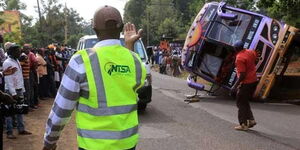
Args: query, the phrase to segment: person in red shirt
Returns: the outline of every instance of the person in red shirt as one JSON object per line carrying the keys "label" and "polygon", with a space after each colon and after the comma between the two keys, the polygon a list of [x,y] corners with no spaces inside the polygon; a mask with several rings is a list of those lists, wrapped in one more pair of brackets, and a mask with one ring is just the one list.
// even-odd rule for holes
{"label": "person in red shirt", "polygon": [[249,127],[250,128],[257,124],[256,123],[253,116],[249,102],[249,101],[253,99],[253,95],[255,91],[257,83],[256,68],[256,60],[257,56],[255,51],[253,50],[244,49],[243,47],[244,43],[241,41],[239,41],[234,44],[235,50],[237,53],[235,63],[238,78],[235,84],[232,88],[233,92],[237,91],[236,100],[237,100],[238,114],[239,125],[234,128],[237,130],[247,131]]}
{"label": "person in red shirt", "polygon": [[30,44],[24,44],[23,49],[24,52],[27,56],[29,60],[29,78],[30,84],[28,90],[29,88],[28,94],[29,92],[30,107],[34,109],[37,109],[38,103],[38,83],[36,70],[37,66],[37,62],[35,54],[32,51],[31,53],[32,48]]}

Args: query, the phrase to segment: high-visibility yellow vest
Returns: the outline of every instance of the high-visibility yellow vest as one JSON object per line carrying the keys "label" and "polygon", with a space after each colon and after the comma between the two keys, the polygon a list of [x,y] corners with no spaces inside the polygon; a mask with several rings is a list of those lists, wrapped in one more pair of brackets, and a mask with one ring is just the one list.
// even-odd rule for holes
{"label": "high-visibility yellow vest", "polygon": [[141,61],[138,55],[119,45],[114,45],[112,46],[107,46],[94,49],[82,50],[78,52],[82,57],[86,72],[89,90],[89,97],[88,99],[80,97],[78,106],[77,107],[76,118],[78,146],[87,150],[120,150],[133,148],[137,144],[139,135],[138,136],[137,96],[137,89],[143,85],[146,77],[146,70]]}

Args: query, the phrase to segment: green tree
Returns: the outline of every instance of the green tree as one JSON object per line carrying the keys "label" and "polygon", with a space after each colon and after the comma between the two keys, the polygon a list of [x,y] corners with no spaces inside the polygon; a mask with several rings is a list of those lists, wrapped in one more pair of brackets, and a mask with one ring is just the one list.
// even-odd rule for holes
{"label": "green tree", "polygon": [[[153,41],[149,43],[154,44],[158,44],[163,34],[169,34],[165,36],[169,36],[173,38],[177,38],[177,32],[179,31],[173,31],[173,33],[169,32],[171,30],[166,28],[169,27],[173,29],[179,29],[179,23],[182,18],[180,12],[175,8],[174,3],[170,0],[152,0],[150,4],[148,6],[146,10],[149,15],[150,29],[150,37]],[[178,22],[175,23],[175,18]],[[170,25],[171,21],[173,24]],[[146,20],[142,21],[145,22],[145,21]]]}
{"label": "green tree", "polygon": [[19,0],[0,0],[0,7],[4,10],[22,10],[26,9],[26,4],[23,3]]}
{"label": "green tree", "polygon": [[263,11],[261,12],[266,12],[268,16],[269,16],[276,19],[285,21],[287,24],[300,28],[300,19],[299,15],[300,5],[300,1],[298,0],[275,0],[277,1],[271,0],[260,0],[258,3],[258,7]]}
{"label": "green tree", "polygon": [[[79,38],[84,34],[80,34],[80,33],[84,33],[84,25],[83,18],[79,16],[78,12],[71,8],[64,7],[62,4],[58,3],[58,0],[49,0],[47,1],[42,1],[42,20],[41,18],[43,38],[42,37],[43,41],[42,43],[48,44],[53,43],[64,43],[65,37],[65,32],[67,32],[67,35],[68,39],[66,42],[73,47],[75,47]],[[67,26],[67,28],[63,27]],[[64,30],[67,29],[67,31]]]}
{"label": "green tree", "polygon": [[[74,9],[65,7],[56,0],[41,0],[41,19],[36,22],[34,22],[32,17],[21,14],[21,23],[22,39],[19,44],[27,43],[31,43],[35,47],[41,47],[46,46],[54,42],[63,43],[65,42],[65,28],[66,30],[68,39],[67,39],[66,43],[74,48],[77,44],[79,38],[86,34],[93,34],[91,27],[91,23],[84,21],[82,17]],[[25,4],[20,2],[20,0],[0,0],[0,7],[4,10],[21,10],[26,8]],[[9,33],[3,37],[7,40],[12,41],[19,40],[14,36],[19,36],[15,33]],[[4,21],[0,20],[0,25]],[[67,28],[63,27],[67,26]]]}
{"label": "green tree", "polygon": [[141,16],[144,16],[145,14],[145,10],[148,2],[146,1],[148,0],[131,0],[127,2],[124,9],[125,9],[124,16],[124,21],[126,22],[130,22],[134,23],[137,27],[141,27]]}
{"label": "green tree", "polygon": [[159,25],[158,30],[158,35],[163,35],[167,37],[177,37],[181,30],[181,28],[177,25],[180,24],[179,22],[174,19],[176,18],[167,18]]}
{"label": "green tree", "polygon": [[22,24],[22,34],[23,42],[26,43],[30,43],[34,46],[36,46],[34,47],[40,46],[40,38],[42,35],[42,33],[37,31],[38,27],[37,28],[38,24],[32,25],[33,19],[32,17],[24,16],[23,15]]}
{"label": "green tree", "polygon": [[[181,7],[181,4],[184,4],[178,0],[178,3],[176,3],[172,0],[131,0],[127,2],[125,9],[124,18],[125,22],[129,21],[135,24],[140,28],[144,28],[143,40],[146,41],[148,35],[150,38],[150,45],[157,44],[160,40],[160,39],[163,34],[177,38],[180,31],[182,31],[181,28],[183,28],[182,21],[180,21],[183,17],[184,13],[175,7]],[[184,12],[184,8],[188,6],[185,3],[185,6],[180,9]]]}
{"label": "green tree", "polygon": [[26,4],[25,4],[21,2],[19,1],[21,0],[5,0],[6,6],[6,10],[22,10],[26,9]]}
{"label": "green tree", "polygon": [[40,20],[42,25],[41,32],[42,32],[47,36],[44,36],[43,41],[44,39],[44,43],[50,44],[51,43],[62,42],[64,39],[64,14],[62,11],[63,7],[60,3],[59,5],[57,0],[49,0],[46,2],[42,1],[42,5],[43,7],[42,11],[43,19]]}

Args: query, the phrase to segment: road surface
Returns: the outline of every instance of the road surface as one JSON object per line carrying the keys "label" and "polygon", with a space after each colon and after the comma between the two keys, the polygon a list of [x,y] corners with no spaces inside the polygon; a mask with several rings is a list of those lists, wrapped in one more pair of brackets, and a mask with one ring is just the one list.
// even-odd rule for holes
{"label": "road surface", "polygon": [[[258,125],[248,132],[236,131],[232,128],[237,124],[237,110],[234,100],[230,98],[222,96],[218,96],[212,97],[204,95],[200,102],[188,104],[184,103],[185,94],[192,94],[194,91],[186,86],[185,80],[183,80],[159,74],[154,72],[153,75],[153,100],[145,112],[140,113],[139,117],[140,121],[140,127],[139,131],[141,136],[137,149],[140,150],[231,150],[293,150],[300,149],[300,107],[296,105],[272,103],[251,103],[255,117],[258,123]],[[20,136],[15,140],[9,140],[4,137],[5,150],[41,150],[45,123],[53,102],[53,100],[49,99],[41,102],[42,107],[38,110],[25,116],[26,128],[35,134],[29,136]],[[58,144],[58,150],[77,150],[76,137],[76,130],[73,117],[68,125],[64,130]]]}

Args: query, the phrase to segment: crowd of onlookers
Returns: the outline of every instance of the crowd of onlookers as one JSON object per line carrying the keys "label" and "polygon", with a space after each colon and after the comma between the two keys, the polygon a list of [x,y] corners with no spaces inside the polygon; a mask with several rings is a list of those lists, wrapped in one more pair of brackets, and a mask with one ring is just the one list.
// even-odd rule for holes
{"label": "crowd of onlookers", "polygon": [[[40,108],[40,101],[55,97],[59,86],[62,75],[70,58],[74,53],[75,51],[63,45],[56,44],[52,44],[44,48],[34,48],[29,44],[25,44],[21,46],[15,43],[7,42],[2,46],[0,48],[0,90],[11,96],[12,99],[17,103],[21,104],[23,105],[5,104],[0,101],[1,105],[0,118],[1,122],[0,123],[2,127],[0,132],[3,132],[3,124],[8,139],[16,139],[16,137],[13,133],[13,128],[17,128],[19,135],[29,135],[31,133],[25,129],[25,125],[23,119],[23,113],[17,112],[16,110],[16,106],[22,106],[26,107],[29,113]],[[9,70],[11,74],[3,74],[2,71],[6,71]]]}
{"label": "crowd of onlookers", "polygon": [[152,66],[153,65],[157,64],[159,67],[159,72],[162,74],[164,74],[177,77],[178,76],[182,73],[183,68],[181,64],[181,52],[182,48],[180,47],[173,47],[171,46],[169,50],[164,49],[160,49],[159,46],[157,47],[153,47],[152,50],[148,49],[153,52],[148,52],[148,55],[151,59]]}

